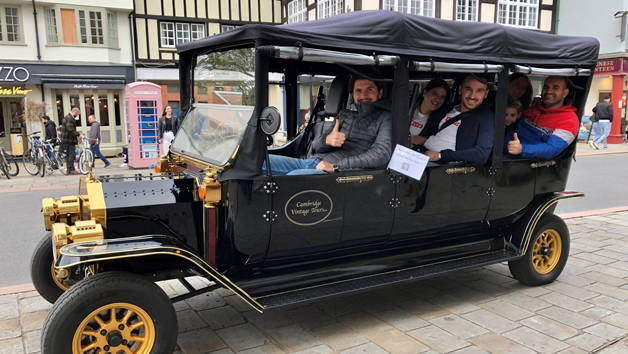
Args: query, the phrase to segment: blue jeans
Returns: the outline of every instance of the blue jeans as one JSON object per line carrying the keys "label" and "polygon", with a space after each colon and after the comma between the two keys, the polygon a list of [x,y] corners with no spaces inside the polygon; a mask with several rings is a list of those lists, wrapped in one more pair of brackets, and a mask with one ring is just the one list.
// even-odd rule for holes
{"label": "blue jeans", "polygon": [[[276,155],[270,155],[269,157],[272,173],[274,176],[297,175],[326,174],[325,171],[316,169],[316,166],[320,163],[321,159],[316,158],[306,159],[300,159]],[[264,162],[262,169],[263,174],[267,176],[266,163]]]}
{"label": "blue jeans", "polygon": [[600,128],[600,133],[599,138],[597,134],[596,133],[596,138],[595,143],[598,144],[602,141],[604,142],[604,147],[607,148],[607,137],[609,136],[611,128],[611,122],[605,121],[600,121],[596,123],[598,123]]}
{"label": "blue jeans", "polygon": [[95,156],[96,157],[100,158],[105,164],[106,166],[110,165],[110,163],[101,153],[98,144],[90,144],[90,147]]}
{"label": "blue jeans", "polygon": [[598,139],[596,138],[600,137],[601,133],[599,122],[595,121],[597,122],[592,122],[592,132],[594,136],[594,139],[592,140]]}

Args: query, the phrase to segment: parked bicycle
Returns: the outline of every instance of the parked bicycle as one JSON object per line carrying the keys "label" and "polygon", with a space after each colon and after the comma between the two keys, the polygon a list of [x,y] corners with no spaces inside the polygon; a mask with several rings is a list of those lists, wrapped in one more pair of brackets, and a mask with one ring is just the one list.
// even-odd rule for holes
{"label": "parked bicycle", "polygon": [[79,171],[83,174],[89,174],[90,164],[93,165],[95,160],[94,161],[94,156],[93,152],[90,147],[89,140],[88,138],[83,138],[79,144],[78,163],[78,167]]}
{"label": "parked bicycle", "polygon": [[14,177],[19,174],[19,167],[13,155],[6,152],[2,145],[5,142],[0,142],[0,163],[2,170],[7,176],[7,178]]}
{"label": "parked bicycle", "polygon": [[43,147],[45,159],[43,165],[45,171],[47,169],[50,175],[56,170],[60,170],[64,175],[68,175],[68,170],[64,167],[65,161],[65,155],[58,150],[60,145],[58,137],[57,138],[47,140],[43,143]]}
{"label": "parked bicycle", "polygon": [[22,159],[23,164],[25,169],[29,174],[34,175],[40,174],[43,177],[45,174],[45,160],[44,156],[43,145],[40,140],[40,136],[36,135],[41,132],[35,132],[26,136],[29,141],[29,147],[24,153]]}

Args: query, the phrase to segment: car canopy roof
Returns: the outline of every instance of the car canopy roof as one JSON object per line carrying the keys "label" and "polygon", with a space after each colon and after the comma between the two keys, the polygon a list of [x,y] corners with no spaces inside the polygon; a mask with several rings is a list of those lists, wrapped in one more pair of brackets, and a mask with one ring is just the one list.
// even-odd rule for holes
{"label": "car canopy roof", "polygon": [[355,11],[320,20],[278,26],[261,24],[246,25],[221,34],[177,46],[179,54],[188,54],[260,40],[266,45],[301,45],[305,47],[349,52],[407,55],[413,57],[449,61],[467,61],[541,66],[548,67],[569,67],[578,66],[593,69],[597,63],[599,43],[595,38],[583,37],[561,36],[489,23],[444,20],[389,11]]}

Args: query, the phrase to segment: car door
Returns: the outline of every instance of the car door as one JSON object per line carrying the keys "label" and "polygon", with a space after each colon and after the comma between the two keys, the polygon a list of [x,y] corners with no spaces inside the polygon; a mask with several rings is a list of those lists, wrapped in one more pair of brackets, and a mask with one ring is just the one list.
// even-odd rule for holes
{"label": "car door", "polygon": [[449,226],[457,228],[466,226],[475,227],[479,227],[485,219],[490,203],[493,190],[491,189],[492,177],[490,170],[485,164],[462,162],[464,163],[448,164],[445,170],[445,173],[452,176],[451,185],[451,197],[450,201],[451,205],[449,213]]}

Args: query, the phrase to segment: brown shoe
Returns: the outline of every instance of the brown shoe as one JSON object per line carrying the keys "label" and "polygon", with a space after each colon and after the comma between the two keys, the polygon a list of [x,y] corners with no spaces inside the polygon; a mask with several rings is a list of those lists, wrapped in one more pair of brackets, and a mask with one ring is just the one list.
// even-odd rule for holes
{"label": "brown shoe", "polygon": [[69,175],[81,175],[81,173],[75,170],[71,171],[70,170]]}

